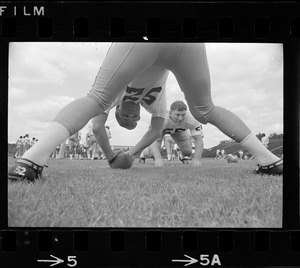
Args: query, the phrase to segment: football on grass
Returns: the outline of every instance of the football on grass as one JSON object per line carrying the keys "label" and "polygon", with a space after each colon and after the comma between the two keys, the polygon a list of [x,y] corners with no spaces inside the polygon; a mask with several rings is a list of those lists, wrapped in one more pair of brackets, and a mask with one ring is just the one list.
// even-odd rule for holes
{"label": "football on grass", "polygon": [[120,153],[119,151],[115,159],[110,163],[110,167],[114,169],[130,169],[132,166],[133,161],[131,156],[130,155],[125,153],[122,150]]}

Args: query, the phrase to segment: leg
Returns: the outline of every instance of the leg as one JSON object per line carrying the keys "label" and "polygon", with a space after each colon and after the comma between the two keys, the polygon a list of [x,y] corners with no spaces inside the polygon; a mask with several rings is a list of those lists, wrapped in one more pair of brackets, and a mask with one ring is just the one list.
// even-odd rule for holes
{"label": "leg", "polygon": [[182,132],[180,133],[171,135],[174,140],[178,146],[182,154],[182,157],[186,156],[189,157],[192,155],[192,148],[191,148],[188,136],[186,132]]}
{"label": "leg", "polygon": [[69,146],[70,150],[69,151],[69,155],[70,159],[73,159],[74,149],[74,142],[73,141],[69,139]]}
{"label": "leg", "polygon": [[223,108],[219,107],[215,107],[212,112],[208,122],[214,125],[220,129],[224,134],[238,142],[250,152],[257,160],[259,164],[264,165],[269,165],[275,162],[281,160],[277,156],[273,154],[265,147],[263,145],[245,124],[241,119],[234,114],[227,110]]}
{"label": "leg", "polygon": [[145,162],[147,151],[148,148],[145,148],[141,153],[139,159],[139,163],[145,164]]}
{"label": "leg", "polygon": [[241,119],[231,112],[221,107],[215,106],[210,115],[208,122],[212,124],[218,128],[225,134],[232,139],[238,142],[240,142],[247,136],[251,133],[251,131],[245,124]]}
{"label": "leg", "polygon": [[96,140],[94,135],[90,135],[89,137],[88,144],[89,146],[88,151],[89,151],[88,155],[88,159],[94,159],[96,151]]}
{"label": "leg", "polygon": [[98,158],[97,145],[96,140],[95,140],[92,145],[91,148],[92,146],[92,160],[96,158]]}
{"label": "leg", "polygon": [[103,112],[103,111],[99,106],[96,101],[88,97],[84,97],[76,100],[72,102],[63,108],[57,115],[54,119],[54,121],[59,123],[65,127],[69,133],[70,137],[72,135],[81,129],[87,124],[90,119]]}
{"label": "leg", "polygon": [[59,153],[59,157],[60,159],[64,158],[65,151],[66,147],[66,141],[65,141],[61,143]]}
{"label": "leg", "polygon": [[[23,157],[37,165],[42,166],[46,164],[47,159],[50,154],[57,146],[71,135],[81,129],[93,117],[106,110],[121,92],[125,90],[126,86],[140,74],[153,64],[160,50],[161,44],[152,43],[146,46],[142,44],[119,43],[121,44],[113,44],[107,54],[97,76],[89,96],[74,101],[65,107],[56,117],[45,133],[41,136],[36,144]],[[16,170],[16,167],[12,167],[11,170]]]}
{"label": "leg", "polygon": [[92,149],[91,148],[93,147],[90,146],[87,150],[87,159],[91,159],[91,153]]}
{"label": "leg", "polygon": [[165,145],[167,154],[167,160],[169,161],[171,160],[172,150],[172,138],[170,137],[166,137],[165,141]]}
{"label": "leg", "polygon": [[176,152],[173,147],[172,152],[172,158],[171,158],[173,162],[175,160]]}
{"label": "leg", "polygon": [[198,121],[205,124],[209,122],[217,127],[221,131],[229,137],[241,143],[241,145],[254,155],[261,165],[268,165],[279,160],[279,158],[274,155],[264,147],[256,137],[239,117],[223,108],[214,106],[211,98],[210,77],[206,54],[205,47],[204,45],[194,44],[185,44],[182,49],[174,65],[172,70],[180,86],[184,93],[191,112]]}
{"label": "leg", "polygon": [[48,130],[43,133],[36,144],[22,156],[27,159],[35,163],[40,166],[44,166],[46,163],[49,155],[54,151],[56,147],[67,139],[71,135],[72,135],[84,127],[89,120],[100,112],[102,111],[98,104],[92,99],[88,97],[83,98],[79,99],[72,102],[63,109],[59,113],[54,120],[49,126]]}

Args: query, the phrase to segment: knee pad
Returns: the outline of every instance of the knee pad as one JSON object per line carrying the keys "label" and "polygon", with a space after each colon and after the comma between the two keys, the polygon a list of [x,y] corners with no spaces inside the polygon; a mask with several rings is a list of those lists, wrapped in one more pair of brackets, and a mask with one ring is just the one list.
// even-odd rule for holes
{"label": "knee pad", "polygon": [[211,100],[209,103],[203,106],[192,105],[194,106],[190,108],[190,111],[194,118],[200,122],[201,123],[206,125],[209,120],[210,116],[215,107],[215,106]]}

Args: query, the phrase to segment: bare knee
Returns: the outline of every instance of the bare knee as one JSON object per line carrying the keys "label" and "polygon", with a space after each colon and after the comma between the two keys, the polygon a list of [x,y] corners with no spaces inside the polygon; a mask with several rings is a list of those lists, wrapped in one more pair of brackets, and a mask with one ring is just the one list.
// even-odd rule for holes
{"label": "bare knee", "polygon": [[194,118],[198,121],[203,124],[207,124],[209,121],[209,119],[213,110],[214,110],[215,106],[212,101],[207,104],[202,106],[198,106],[194,105],[194,106],[190,108],[190,111]]}

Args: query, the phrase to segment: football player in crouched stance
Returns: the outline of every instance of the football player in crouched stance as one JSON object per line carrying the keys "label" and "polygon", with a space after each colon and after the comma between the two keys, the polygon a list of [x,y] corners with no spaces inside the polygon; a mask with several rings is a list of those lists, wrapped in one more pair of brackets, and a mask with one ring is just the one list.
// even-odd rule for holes
{"label": "football player in crouched stance", "polygon": [[164,125],[161,137],[151,145],[152,152],[154,156],[155,160],[155,166],[163,166],[163,161],[160,152],[161,145],[163,136],[166,134],[170,134],[180,149],[182,156],[178,159],[184,164],[188,163],[192,155],[193,151],[190,141],[190,137],[189,132],[190,130],[191,135],[195,142],[195,151],[194,156],[190,163],[193,166],[201,166],[201,161],[203,150],[203,137],[202,126],[187,110],[187,106],[184,102],[180,101],[176,101],[171,104],[169,113]]}
{"label": "football player in crouched stance", "polygon": [[[128,161],[124,161],[127,158],[131,157],[134,162],[134,156],[141,151],[145,154],[142,158],[146,158],[148,154],[148,145],[152,143],[160,135],[166,116],[167,107],[166,106],[166,83],[169,71],[163,68],[157,67],[152,67],[147,70],[138,77],[126,88],[124,93],[120,95],[112,104],[109,109],[100,115],[92,119],[92,129],[98,143],[107,157],[108,162],[111,168],[129,168]],[[151,122],[151,126],[139,142],[126,153],[122,152],[116,157],[115,152],[112,151],[109,141],[109,139],[104,126],[107,120],[108,114],[113,107],[116,107],[115,117],[120,126],[130,130],[135,129],[140,118],[140,106],[141,106],[152,115]]]}
{"label": "football player in crouched stance", "polygon": [[[254,134],[239,117],[226,109],[215,105],[212,100],[210,76],[205,44],[201,43],[112,43],[99,70],[89,95],[75,100],[64,107],[56,116],[53,121],[39,138],[38,142],[10,167],[8,174],[8,179],[24,179],[33,180],[38,179],[51,153],[60,144],[87,124],[89,120],[107,110],[116,98],[123,92],[125,88],[141,74],[151,67],[160,67],[172,71],[187,101],[190,111],[194,118],[203,124],[209,123],[215,126],[226,135],[237,142],[254,156],[258,163],[256,172],[260,174],[283,174],[283,161],[264,147]],[[138,143],[136,149],[141,151],[142,147]],[[151,93],[146,98],[151,101]]]}

